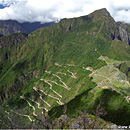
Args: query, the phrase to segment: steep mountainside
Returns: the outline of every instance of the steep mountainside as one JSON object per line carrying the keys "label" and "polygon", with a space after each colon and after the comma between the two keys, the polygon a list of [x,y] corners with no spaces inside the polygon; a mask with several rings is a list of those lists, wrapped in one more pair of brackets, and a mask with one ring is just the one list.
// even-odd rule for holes
{"label": "steep mountainside", "polygon": [[[106,125],[100,125],[98,117],[106,120],[118,125],[129,125],[130,119],[130,106],[129,102],[130,98],[130,48],[128,40],[128,36],[123,32],[127,32],[126,28],[119,29],[114,20],[106,9],[102,9],[94,12],[89,15],[70,19],[63,19],[58,23],[50,27],[41,28],[27,35],[22,33],[17,33],[13,35],[1,37],[0,42],[1,49],[0,54],[1,58],[0,83],[0,100],[1,104],[0,123],[0,128],[68,128],[72,128],[74,122],[78,122],[80,119],[82,128],[86,128],[84,125],[87,120],[87,128],[107,128],[110,126]],[[91,120],[85,113],[85,118],[81,116],[84,111],[94,115]],[[55,125],[59,122],[59,125]]]}
{"label": "steep mountainside", "polygon": [[6,36],[0,37],[0,76],[3,76],[3,72],[4,73],[8,70],[9,66],[19,59],[19,56],[18,56],[20,48],[21,48],[23,44],[22,43],[27,39],[28,35],[23,33],[15,33],[17,34],[13,34],[9,36]]}
{"label": "steep mountainside", "polygon": [[40,22],[28,23],[29,22],[24,23],[20,23],[16,21],[12,20],[0,20],[0,34],[4,35],[8,35],[13,34],[19,32],[23,32],[28,34],[34,31],[39,28],[47,26],[50,26],[56,23],[52,22],[47,23],[43,24],[40,24]]}
{"label": "steep mountainside", "polygon": [[[129,38],[128,41],[130,38],[130,24],[123,23],[121,22],[117,22],[118,29],[119,27],[120,29],[123,28],[124,30],[124,34],[126,34],[125,38],[126,37]],[[129,43],[130,45],[130,40]],[[128,36],[127,37],[127,35],[128,35]]]}

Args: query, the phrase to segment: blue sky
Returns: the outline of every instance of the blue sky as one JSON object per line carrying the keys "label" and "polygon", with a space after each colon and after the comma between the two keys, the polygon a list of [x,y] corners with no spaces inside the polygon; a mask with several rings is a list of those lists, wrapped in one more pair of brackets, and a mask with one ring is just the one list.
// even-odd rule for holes
{"label": "blue sky", "polygon": [[7,6],[5,6],[1,4],[0,5],[0,9],[2,9],[6,7]]}
{"label": "blue sky", "polygon": [[112,16],[114,17],[115,21],[121,21],[126,23],[130,23],[130,0],[0,0],[0,20],[6,20],[10,19],[19,21],[20,22],[35,22],[35,21],[43,23],[48,22],[59,20],[63,18],[70,18],[77,17],[90,14],[92,12],[98,9],[105,8],[109,11]]}
{"label": "blue sky", "polygon": [[1,4],[0,5],[0,9],[4,9],[5,7],[9,7],[8,6]]}

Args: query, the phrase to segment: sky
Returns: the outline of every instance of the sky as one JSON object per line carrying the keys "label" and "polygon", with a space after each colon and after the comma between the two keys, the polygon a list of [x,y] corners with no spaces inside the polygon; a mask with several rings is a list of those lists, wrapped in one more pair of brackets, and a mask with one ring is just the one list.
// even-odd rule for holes
{"label": "sky", "polygon": [[98,9],[105,8],[109,11],[111,15],[115,20],[116,21],[121,21],[126,23],[130,23],[130,0],[0,0],[0,20],[7,20],[11,19],[12,20],[16,20],[19,22],[39,22],[43,23],[47,22],[58,21],[63,18],[70,18],[77,17],[90,14],[92,12]]}

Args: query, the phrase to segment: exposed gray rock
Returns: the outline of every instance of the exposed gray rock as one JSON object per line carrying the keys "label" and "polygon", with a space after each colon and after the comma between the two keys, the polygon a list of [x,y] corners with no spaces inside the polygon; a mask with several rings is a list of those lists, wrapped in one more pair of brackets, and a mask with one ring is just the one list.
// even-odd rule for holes
{"label": "exposed gray rock", "polygon": [[[127,32],[124,28],[120,27],[119,26],[119,31],[120,37],[122,41],[126,41],[129,45],[129,37]],[[119,40],[120,40],[120,39],[119,38]]]}
{"label": "exposed gray rock", "polygon": [[[121,41],[125,41],[126,42],[129,44],[130,44],[128,32],[124,27],[118,26],[114,24],[113,26],[111,25],[110,24],[109,28],[111,31],[111,38],[112,40],[117,39]],[[115,29],[115,27],[116,27],[116,28]]]}
{"label": "exposed gray rock", "polygon": [[117,130],[118,126],[117,128],[117,124],[116,126],[115,124],[111,126],[111,129],[113,129]]}

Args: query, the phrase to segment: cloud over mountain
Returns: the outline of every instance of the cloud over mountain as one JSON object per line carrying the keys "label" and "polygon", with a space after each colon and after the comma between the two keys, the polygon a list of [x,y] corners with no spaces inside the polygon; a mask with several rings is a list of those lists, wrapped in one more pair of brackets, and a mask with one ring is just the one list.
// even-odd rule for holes
{"label": "cloud over mountain", "polygon": [[0,20],[7,20],[9,19],[16,20],[20,22],[33,22],[38,21],[43,23],[47,22],[54,21],[64,18],[68,18],[77,17],[84,15],[86,15],[92,12],[97,9],[103,8],[107,8],[107,9],[117,22],[118,21],[122,21],[128,23],[130,23],[130,16],[129,18],[130,12],[130,4],[129,0],[117,1],[119,0],[99,0],[101,1],[93,0],[49,0],[5,0],[0,0],[0,4],[6,5],[7,7],[3,9],[0,9]]}

